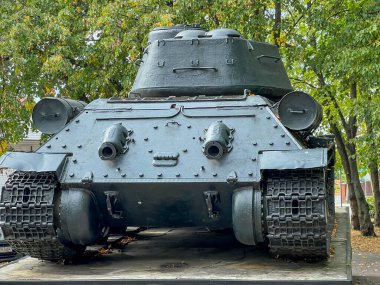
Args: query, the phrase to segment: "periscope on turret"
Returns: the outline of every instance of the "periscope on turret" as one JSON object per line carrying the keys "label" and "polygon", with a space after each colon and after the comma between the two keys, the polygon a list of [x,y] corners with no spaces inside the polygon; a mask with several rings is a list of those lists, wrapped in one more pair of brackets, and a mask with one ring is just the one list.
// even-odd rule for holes
{"label": "periscope on turret", "polygon": [[52,136],[34,153],[7,152],[0,159],[0,167],[16,169],[2,189],[0,205],[0,225],[6,240],[17,251],[40,259],[53,261],[78,257],[87,247],[107,238],[110,233],[123,233],[127,227],[206,227],[210,229],[233,229],[236,239],[246,245],[266,244],[272,254],[300,258],[326,258],[329,254],[329,244],[334,216],[334,142],[332,136],[315,136],[314,132],[322,121],[322,108],[311,96],[301,91],[293,90],[276,46],[243,38],[238,31],[230,29],[218,29],[207,31],[198,26],[177,25],[172,27],[160,27],[151,31],[134,84],[127,99],[112,98],[96,100],[88,104],[64,98],[43,98],[33,109],[33,122],[40,131]]}

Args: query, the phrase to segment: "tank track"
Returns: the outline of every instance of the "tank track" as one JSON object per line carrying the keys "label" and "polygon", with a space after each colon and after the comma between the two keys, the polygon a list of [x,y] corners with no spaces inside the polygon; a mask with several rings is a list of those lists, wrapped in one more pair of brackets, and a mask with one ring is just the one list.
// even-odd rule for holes
{"label": "tank track", "polygon": [[271,253],[276,256],[282,256],[299,259],[303,258],[307,259],[324,258],[328,257],[333,219],[327,217],[335,212],[331,207],[331,194],[327,193],[331,191],[331,180],[329,185],[323,169],[301,169],[297,170],[274,170],[267,173],[265,202],[267,235],[268,240]]}
{"label": "tank track", "polygon": [[48,172],[41,173],[31,172],[13,172],[9,177],[2,190],[2,197],[0,203],[0,225],[3,231],[6,240],[16,252],[21,253],[44,260],[53,261],[58,261],[64,259],[72,258],[76,255],[77,251],[63,245],[59,242],[54,224],[55,200],[55,195],[58,190],[59,186],[57,179],[54,173]]}

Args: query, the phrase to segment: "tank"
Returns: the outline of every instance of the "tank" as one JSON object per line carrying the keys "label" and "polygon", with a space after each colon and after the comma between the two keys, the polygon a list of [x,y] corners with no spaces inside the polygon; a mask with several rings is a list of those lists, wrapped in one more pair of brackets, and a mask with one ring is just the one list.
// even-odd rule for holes
{"label": "tank", "polygon": [[329,256],[329,244],[334,217],[334,142],[332,137],[312,135],[322,120],[322,108],[310,95],[292,88],[277,47],[269,44],[245,39],[234,29],[220,29],[206,31],[198,26],[179,25],[152,30],[133,86],[127,99],[113,98],[96,100],[88,104],[62,98],[44,98],[36,104],[32,115],[35,126],[43,132],[51,134],[50,139],[34,153],[7,152],[0,159],[0,167],[15,169],[3,187],[0,205],[0,225],[6,240],[17,251],[40,259],[53,261],[81,256],[87,246],[103,241],[112,233],[124,233],[127,227],[204,227],[211,230],[232,229],[238,241],[248,246],[267,245],[272,255],[296,258],[325,258]]}

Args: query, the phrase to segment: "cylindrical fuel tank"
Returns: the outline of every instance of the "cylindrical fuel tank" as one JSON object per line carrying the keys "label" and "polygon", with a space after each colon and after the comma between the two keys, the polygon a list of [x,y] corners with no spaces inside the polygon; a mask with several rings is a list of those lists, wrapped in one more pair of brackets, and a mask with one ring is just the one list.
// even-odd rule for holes
{"label": "cylindrical fuel tank", "polygon": [[58,132],[68,123],[83,110],[86,105],[84,102],[70,99],[47,97],[40,100],[35,106],[33,110],[32,117],[33,122],[37,128],[39,130],[43,133],[48,134],[54,134]]}
{"label": "cylindrical fuel tank", "polygon": [[279,103],[278,110],[279,117],[282,123],[288,128],[295,131],[301,131],[310,132],[316,129],[320,124],[322,120],[323,111],[321,105],[309,95],[303,92],[299,91],[294,91],[287,94],[283,97]]}

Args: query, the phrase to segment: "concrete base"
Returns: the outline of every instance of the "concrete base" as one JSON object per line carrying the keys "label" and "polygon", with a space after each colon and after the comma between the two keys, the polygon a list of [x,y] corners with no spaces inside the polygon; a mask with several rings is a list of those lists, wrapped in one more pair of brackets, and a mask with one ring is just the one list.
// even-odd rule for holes
{"label": "concrete base", "polygon": [[328,260],[310,263],[302,261],[294,261],[272,258],[265,249],[243,246],[236,241],[231,231],[215,232],[210,232],[203,229],[151,229],[137,234],[137,240],[132,242],[120,251],[115,250],[109,254],[89,258],[81,263],[73,265],[54,264],[27,257],[0,268],[0,283],[30,283],[59,284],[63,283],[80,284],[243,284],[351,284],[351,261],[350,226],[347,208],[336,208],[336,215],[337,230],[332,239],[331,250],[332,255]]}

